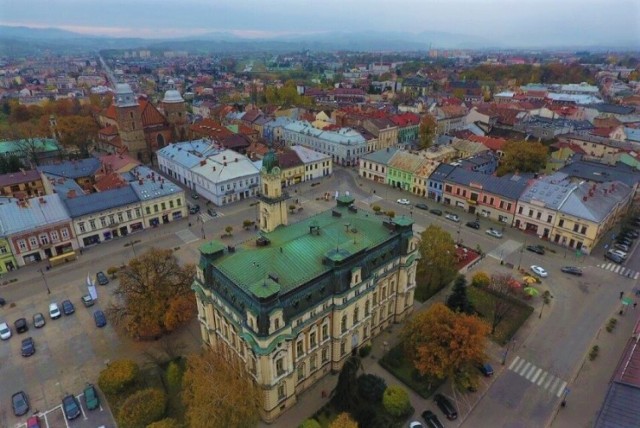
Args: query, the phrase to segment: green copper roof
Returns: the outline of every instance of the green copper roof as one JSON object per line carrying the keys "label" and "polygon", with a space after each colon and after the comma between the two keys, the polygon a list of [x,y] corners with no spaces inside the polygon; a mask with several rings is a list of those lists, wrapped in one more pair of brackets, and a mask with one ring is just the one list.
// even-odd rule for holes
{"label": "green copper roof", "polygon": [[276,153],[272,150],[274,149],[269,149],[269,151],[264,155],[262,163],[263,168],[265,168],[266,172],[269,173],[271,172],[273,168],[279,165],[278,159]]}
{"label": "green copper roof", "polygon": [[225,249],[227,245],[225,245],[219,241],[218,241],[213,240],[206,243],[199,247],[199,251],[202,253],[207,255],[216,253],[217,252]]}
{"label": "green copper roof", "polygon": [[[386,240],[390,235],[390,231],[383,224],[383,218],[372,213],[360,210],[354,212],[345,207],[336,207],[331,210],[316,215],[298,223],[278,228],[274,231],[262,234],[271,241],[266,247],[257,247],[253,239],[235,247],[235,252],[225,254],[212,262],[217,269],[244,290],[260,297],[268,297],[271,293],[278,292],[274,287],[278,285],[280,293],[285,293],[329,270],[331,266],[321,263],[325,257],[337,263],[353,254],[378,245]],[[319,234],[310,233],[311,225],[318,225]],[[339,212],[341,217],[333,216],[332,211]],[[274,281],[270,283],[270,275]]]}

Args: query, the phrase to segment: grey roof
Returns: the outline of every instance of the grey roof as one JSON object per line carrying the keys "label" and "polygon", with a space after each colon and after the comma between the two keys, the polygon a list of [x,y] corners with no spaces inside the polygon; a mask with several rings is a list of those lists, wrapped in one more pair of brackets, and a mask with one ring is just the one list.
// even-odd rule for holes
{"label": "grey roof", "polygon": [[27,200],[23,207],[17,199],[12,199],[9,203],[0,205],[0,236],[4,236],[13,234],[32,229],[36,229],[64,221],[70,221],[70,217],[58,194],[53,194]]}
{"label": "grey roof", "polygon": [[71,161],[67,161],[57,164],[39,166],[38,170],[45,173],[61,177],[72,178],[78,178],[82,177],[93,176],[100,167],[101,165],[99,159],[91,157],[92,158]]}
{"label": "grey roof", "polygon": [[439,181],[444,181],[452,171],[453,172],[457,167],[449,164],[442,163],[436,167],[436,168],[429,177],[430,180]]}
{"label": "grey roof", "polygon": [[638,170],[628,165],[619,162],[614,165],[603,164],[598,162],[588,161],[582,159],[578,159],[560,169],[559,172],[565,173],[569,176],[590,181],[599,182],[620,181],[633,188],[640,180],[640,174]]}
{"label": "grey roof", "polygon": [[594,426],[596,428],[630,428],[640,426],[640,389],[636,386],[623,383],[614,382],[611,383],[602,408]]}
{"label": "grey roof", "polygon": [[122,177],[130,180],[131,185],[139,200],[144,201],[149,200],[182,192],[183,190],[174,183],[161,176],[147,167],[143,166],[138,166],[126,174],[122,174]]}
{"label": "grey roof", "polygon": [[49,180],[55,192],[60,195],[61,199],[66,199],[70,191],[75,192],[75,195],[78,196],[84,194],[84,189],[74,180],[70,178],[59,177],[51,174],[44,173],[45,177]]}
{"label": "grey roof", "polygon": [[89,214],[95,213],[133,203],[139,202],[139,198],[130,186],[94,193],[73,198],[68,198],[63,201],[72,218],[74,218]]}
{"label": "grey roof", "polygon": [[399,149],[397,148],[388,148],[369,153],[361,157],[362,160],[364,160],[383,165],[388,165],[389,161],[395,154]]}
{"label": "grey roof", "polygon": [[572,183],[569,181],[563,181],[559,183],[554,182],[547,177],[533,181],[522,194],[519,199],[520,201],[528,203],[533,200],[542,202],[546,208],[557,210],[562,204],[577,187],[577,185]]}
{"label": "grey roof", "polygon": [[222,150],[218,148],[210,141],[205,139],[198,140],[176,143],[168,145],[157,151],[157,156],[164,158],[181,166],[187,169],[190,169],[198,164],[207,157],[216,154]]}
{"label": "grey roof", "polygon": [[583,182],[568,196],[563,204],[559,207],[558,212],[563,213],[590,221],[595,222],[600,222],[606,219],[616,205],[630,195],[631,191],[630,187],[621,182],[597,183],[599,184]]}
{"label": "grey roof", "polygon": [[467,186],[472,183],[481,185],[484,191],[510,199],[517,200],[525,189],[528,183],[526,178],[519,176],[512,176],[508,178],[492,176],[477,172],[466,170],[462,168],[457,168],[449,174],[444,181]]}
{"label": "grey roof", "polygon": [[601,104],[596,104],[589,106],[597,110],[602,113],[610,113],[614,114],[627,115],[632,113],[636,110],[634,106],[621,105],[613,104],[603,103]]}

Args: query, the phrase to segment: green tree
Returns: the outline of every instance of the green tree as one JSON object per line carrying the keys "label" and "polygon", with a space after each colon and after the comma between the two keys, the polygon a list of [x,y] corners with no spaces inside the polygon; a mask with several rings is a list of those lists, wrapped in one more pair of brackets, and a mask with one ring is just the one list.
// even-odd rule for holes
{"label": "green tree", "polygon": [[120,359],[109,363],[107,367],[100,372],[98,380],[98,384],[100,388],[105,394],[113,396],[121,393],[133,385],[137,380],[139,372],[139,367],[133,360],[127,359]]}
{"label": "green tree", "polygon": [[119,409],[117,418],[119,426],[123,428],[144,428],[148,425],[163,418],[166,407],[166,395],[161,389],[153,388],[148,388],[136,392],[127,398]]}
{"label": "green tree", "polygon": [[196,313],[196,303],[191,286],[195,273],[195,266],[191,265],[180,266],[171,249],[158,249],[152,248],[142,255],[130,260],[128,265],[118,273],[119,283],[113,294],[118,297],[106,312],[114,324],[123,328],[130,337],[140,340],[154,339],[171,332],[193,319]]}
{"label": "green tree", "polygon": [[6,156],[0,156],[0,174],[5,174],[10,173],[19,172],[21,168],[24,168],[22,163],[19,157],[13,154]]}
{"label": "green tree", "polygon": [[473,314],[474,312],[473,306],[467,295],[467,281],[465,275],[459,274],[456,278],[453,288],[452,293],[448,298],[446,304],[449,308],[455,312],[461,312],[467,314]]}
{"label": "green tree", "polygon": [[384,392],[387,388],[386,381],[382,378],[373,374],[362,374],[357,379],[359,397],[360,396],[366,401],[372,403],[377,403],[381,402]]}
{"label": "green tree", "polygon": [[490,276],[485,272],[481,271],[475,273],[472,278],[472,286],[483,288],[489,285],[491,280]]}
{"label": "green tree", "polygon": [[351,417],[348,412],[341,412],[337,418],[333,420],[329,427],[330,428],[358,428],[358,425]]}
{"label": "green tree", "polygon": [[385,410],[391,415],[398,418],[408,415],[412,410],[407,391],[403,388],[399,386],[389,386],[384,392],[382,401]]}
{"label": "green tree", "polygon": [[455,257],[456,251],[455,244],[450,234],[438,226],[431,224],[421,235],[421,239],[419,249],[421,257],[418,265],[417,274],[419,292],[424,295],[430,295],[450,282],[455,276],[457,270]]}
{"label": "green tree", "polygon": [[322,428],[322,427],[318,421],[314,419],[307,419],[298,427],[301,428]]}
{"label": "green tree", "polygon": [[419,149],[426,149],[430,147],[433,143],[436,133],[437,127],[437,123],[434,117],[429,114],[425,114],[422,118],[420,122],[418,133],[419,141]]}
{"label": "green tree", "polygon": [[358,388],[357,379],[358,373],[362,368],[361,359],[357,356],[350,356],[345,362],[340,372],[336,386],[332,392],[332,396],[331,401],[338,410],[346,412],[353,411],[357,408],[360,401],[357,388]]}
{"label": "green tree", "polygon": [[546,166],[548,148],[539,142],[517,141],[509,141],[504,146],[503,151],[504,153],[497,171],[497,175],[500,176],[510,173],[519,172],[517,173],[537,172],[541,170]]}

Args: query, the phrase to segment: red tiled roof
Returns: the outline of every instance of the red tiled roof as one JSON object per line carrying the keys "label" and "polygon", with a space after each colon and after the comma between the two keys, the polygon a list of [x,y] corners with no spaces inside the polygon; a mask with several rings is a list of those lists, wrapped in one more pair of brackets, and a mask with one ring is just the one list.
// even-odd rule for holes
{"label": "red tiled roof", "polygon": [[159,125],[168,125],[168,124],[165,118],[155,106],[145,99],[139,99],[139,107],[141,111],[142,121],[144,127],[148,126]]}
{"label": "red tiled roof", "polygon": [[196,135],[200,137],[208,137],[214,140],[220,141],[225,138],[234,134],[231,131],[218,122],[211,119],[206,118],[190,126],[192,132]]}
{"label": "red tiled roof", "polygon": [[484,136],[471,135],[467,138],[468,140],[480,143],[484,145],[491,150],[495,152],[501,150],[507,142],[507,140],[500,138],[495,138]]}
{"label": "red tiled roof", "polygon": [[551,145],[552,148],[560,149],[564,148],[568,148],[569,149],[573,152],[577,154],[586,154],[586,151],[578,145],[573,143],[561,142],[557,142]]}
{"label": "red tiled roof", "polygon": [[404,127],[405,126],[416,125],[420,123],[420,116],[416,114],[409,112],[400,114],[394,115],[390,117],[391,121],[398,126]]}
{"label": "red tiled roof", "polygon": [[118,173],[112,172],[102,177],[95,182],[94,188],[99,191],[104,191],[124,187],[128,184]]}
{"label": "red tiled roof", "polygon": [[136,166],[141,163],[128,155],[120,154],[110,154],[108,155],[104,155],[99,158],[101,163],[103,167],[108,166],[110,171],[123,172],[127,172],[121,170],[124,168],[129,168],[129,166]]}
{"label": "red tiled roof", "polygon": [[292,150],[284,150],[277,154],[279,164],[282,169],[286,168],[290,168],[302,165],[303,163],[296,152]]}
{"label": "red tiled roof", "polygon": [[601,128],[594,128],[590,130],[590,134],[595,135],[600,137],[609,138],[611,133],[612,133],[615,128],[603,127],[599,127]]}
{"label": "red tiled roof", "polygon": [[117,120],[116,108],[114,104],[111,104],[104,112],[103,114],[108,118],[115,120]]}

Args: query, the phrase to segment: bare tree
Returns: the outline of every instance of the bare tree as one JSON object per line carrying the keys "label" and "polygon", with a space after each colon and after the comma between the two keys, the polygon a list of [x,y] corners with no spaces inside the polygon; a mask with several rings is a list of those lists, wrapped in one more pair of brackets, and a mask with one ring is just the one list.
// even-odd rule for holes
{"label": "bare tree", "polygon": [[515,306],[502,297],[510,294],[512,289],[510,284],[513,280],[512,276],[508,274],[493,274],[487,288],[495,293],[497,298],[493,299],[493,308],[491,320],[491,334],[494,334],[496,329],[503,320],[508,317],[515,307]]}

